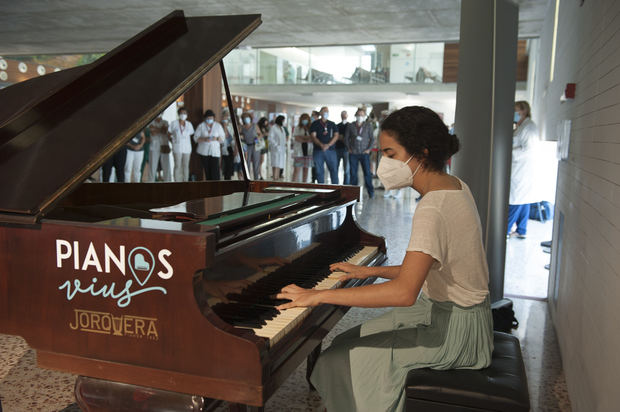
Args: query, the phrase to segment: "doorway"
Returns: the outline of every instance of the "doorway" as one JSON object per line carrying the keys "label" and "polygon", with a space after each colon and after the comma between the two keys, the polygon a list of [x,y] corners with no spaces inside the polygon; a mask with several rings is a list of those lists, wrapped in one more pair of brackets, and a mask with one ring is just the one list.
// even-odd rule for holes
{"label": "doorway", "polygon": [[[549,141],[539,141],[537,147],[537,164],[535,184],[540,194],[541,199],[539,203],[530,205],[530,213],[527,225],[526,237],[522,238],[512,235],[506,242],[506,253],[504,279],[504,296],[509,297],[518,297],[545,300],[548,294],[549,271],[551,255],[551,247],[540,243],[551,242],[553,229],[553,215],[557,177],[557,142]],[[550,207],[545,207],[545,201]]]}

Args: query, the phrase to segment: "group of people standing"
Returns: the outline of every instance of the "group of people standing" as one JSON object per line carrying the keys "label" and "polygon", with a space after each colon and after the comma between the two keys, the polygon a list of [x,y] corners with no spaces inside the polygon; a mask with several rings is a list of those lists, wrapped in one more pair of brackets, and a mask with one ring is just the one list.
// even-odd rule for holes
{"label": "group of people standing", "polygon": [[[204,180],[220,180],[222,171],[225,180],[229,180],[233,177],[236,149],[233,139],[234,134],[230,120],[230,114],[226,111],[222,113],[222,123],[216,121],[214,111],[208,108],[203,115],[203,120],[194,128],[191,122],[187,120],[187,111],[184,107],[178,109],[178,119],[171,122],[167,133],[168,139],[172,144],[172,150],[174,161],[174,181],[189,181],[189,165],[192,148],[192,138],[195,144],[195,151],[199,158],[204,172]],[[167,144],[163,134],[160,134],[163,149]],[[157,167],[157,157],[152,157],[153,163],[153,169]],[[161,119],[157,118],[150,126],[152,134],[155,123]],[[162,167],[166,164],[162,160]],[[166,172],[163,179],[166,180]]]}
{"label": "group of people standing", "polygon": [[[165,121],[160,113],[144,130],[139,131],[130,141],[104,164],[102,178],[104,182],[110,181],[111,171],[115,169],[117,182],[152,182],[159,180],[166,182],[181,182],[190,180],[190,159],[192,151],[192,138],[195,144],[195,151],[200,160],[206,180],[219,180],[222,172],[225,180],[230,180],[235,169],[235,155],[237,159],[237,168],[240,172],[240,159],[233,140],[234,133],[230,121],[230,116],[226,110],[222,115],[222,123],[215,121],[215,113],[209,109],[204,113],[203,121],[195,127],[188,119],[187,109],[180,107],[177,112],[178,118],[171,122]],[[148,161],[143,157],[148,146]],[[158,179],[160,169],[162,173],[161,179]]]}
{"label": "group of people standing", "polygon": [[[302,114],[290,134],[284,115],[277,115],[271,123],[264,117],[256,120],[251,112],[244,112],[239,118],[241,145],[251,178],[257,180],[268,178],[274,180],[283,180],[287,154],[291,155],[293,163],[292,181],[326,183],[325,166],[332,184],[339,184],[338,168],[342,161],[344,172],[344,184],[358,185],[358,168],[362,168],[365,186],[369,196],[374,197],[371,167],[371,154],[376,148],[378,124],[367,117],[364,107],[357,109],[354,122],[348,122],[348,115],[346,111],[341,112],[341,122],[337,124],[329,119],[329,107],[323,107],[318,111]],[[139,132],[103,166],[103,181],[109,181],[112,169],[116,169],[116,182],[153,182],[159,180],[166,182],[181,182],[195,179],[202,180],[197,176],[190,176],[190,160],[193,149],[198,157],[206,180],[231,179],[236,172],[238,179],[242,178],[241,157],[234,140],[234,132],[229,111],[224,109],[220,122],[216,121],[214,110],[205,110],[202,121],[195,127],[188,119],[187,109],[182,107],[177,110],[178,118],[171,122],[165,121],[160,113],[145,130]],[[261,173],[268,154],[270,167],[266,170],[272,175],[263,177]],[[148,153],[145,160],[145,149]]]}
{"label": "group of people standing", "polygon": [[348,123],[346,111],[341,113],[342,121],[339,125],[329,119],[329,107],[322,107],[320,111],[302,114],[293,129],[292,139],[285,124],[286,117],[278,115],[271,126],[264,117],[255,124],[251,112],[242,113],[241,120],[242,126],[240,132],[244,152],[252,178],[262,180],[261,171],[264,160],[264,154],[268,152],[272,171],[271,179],[278,180],[283,179],[287,150],[291,150],[293,163],[292,182],[307,182],[309,177],[312,182],[325,183],[325,167],[327,167],[331,183],[339,184],[338,167],[342,160],[344,168],[344,184],[358,184],[357,171],[361,163],[367,189],[370,196],[374,196],[370,166],[370,153],[376,146],[376,126],[367,120],[365,109],[361,108],[356,111],[356,122]]}
{"label": "group of people standing", "polygon": [[342,160],[344,171],[344,184],[358,185],[358,169],[360,164],[363,170],[366,188],[370,197],[374,197],[374,191],[370,166],[370,153],[376,145],[376,127],[367,120],[365,109],[360,107],[355,113],[355,122],[348,123],[348,115],[346,111],[341,112],[341,123],[337,124],[329,119],[329,107],[322,107],[319,112],[314,112],[310,115],[306,113],[302,114],[296,127],[292,144],[293,152],[293,181],[307,181],[308,172],[312,167],[313,173],[312,182],[325,183],[325,165],[328,170],[332,184],[339,184],[338,168]]}
{"label": "group of people standing", "polygon": [[241,115],[242,125],[240,135],[245,158],[253,179],[258,180],[263,180],[261,172],[263,164],[265,160],[265,155],[269,152],[272,171],[271,179],[276,180],[283,178],[286,158],[286,147],[289,136],[289,132],[284,124],[285,118],[283,115],[278,115],[275,119],[274,124],[271,126],[265,117],[260,118],[257,123],[253,123],[253,117],[251,113],[246,112]]}

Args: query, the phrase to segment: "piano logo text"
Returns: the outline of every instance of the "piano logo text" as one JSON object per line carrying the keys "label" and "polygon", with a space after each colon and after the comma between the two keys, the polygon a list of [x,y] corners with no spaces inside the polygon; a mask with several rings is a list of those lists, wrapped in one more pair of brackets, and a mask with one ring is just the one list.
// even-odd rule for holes
{"label": "piano logo text", "polygon": [[86,332],[138,338],[146,338],[152,340],[158,340],[159,336],[156,318],[128,315],[115,316],[110,313],[78,309],[74,309],[75,317],[73,321],[69,323],[69,327],[73,330],[78,330],[82,332]]}
{"label": "piano logo text", "polygon": [[[122,307],[128,306],[134,296],[150,292],[160,292],[167,295],[167,290],[160,286],[145,286],[155,273],[159,279],[168,280],[173,276],[174,272],[168,259],[173,253],[167,249],[161,249],[157,254],[157,258],[148,248],[141,246],[135,247],[127,253],[124,245],[118,246],[118,251],[112,249],[107,243],[103,243],[103,250],[96,248],[94,243],[90,242],[87,248],[81,249],[79,240],[71,242],[61,239],[56,239],[56,267],[61,269],[72,264],[74,270],[92,273],[96,272],[99,277],[93,275],[88,283],[76,278],[72,280],[68,279],[59,286],[59,290],[65,289],[67,300],[71,300],[78,294],[88,294],[116,300],[117,306]],[[110,274],[117,271],[125,278],[120,282],[106,280],[106,274]],[[85,254],[81,254],[80,250],[86,250]],[[130,277],[126,271],[129,267]]]}

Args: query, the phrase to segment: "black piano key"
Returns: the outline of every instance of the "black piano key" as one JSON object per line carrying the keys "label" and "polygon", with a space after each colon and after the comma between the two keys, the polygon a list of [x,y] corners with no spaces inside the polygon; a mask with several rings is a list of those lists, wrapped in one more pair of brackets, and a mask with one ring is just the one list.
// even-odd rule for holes
{"label": "black piano key", "polygon": [[257,329],[266,324],[267,323],[262,323],[255,321],[231,321],[227,323],[234,325],[232,326],[251,328]]}

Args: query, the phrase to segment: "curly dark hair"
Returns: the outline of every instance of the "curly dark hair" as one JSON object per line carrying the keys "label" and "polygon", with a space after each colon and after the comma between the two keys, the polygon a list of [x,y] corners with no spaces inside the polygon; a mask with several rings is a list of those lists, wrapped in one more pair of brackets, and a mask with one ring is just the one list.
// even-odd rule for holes
{"label": "curly dark hair", "polygon": [[447,127],[435,112],[425,107],[419,106],[408,106],[394,112],[387,117],[381,125],[381,130],[389,134],[412,155],[423,163],[425,168],[434,171],[443,171],[449,158],[459,150],[459,140],[456,135],[451,135]]}

